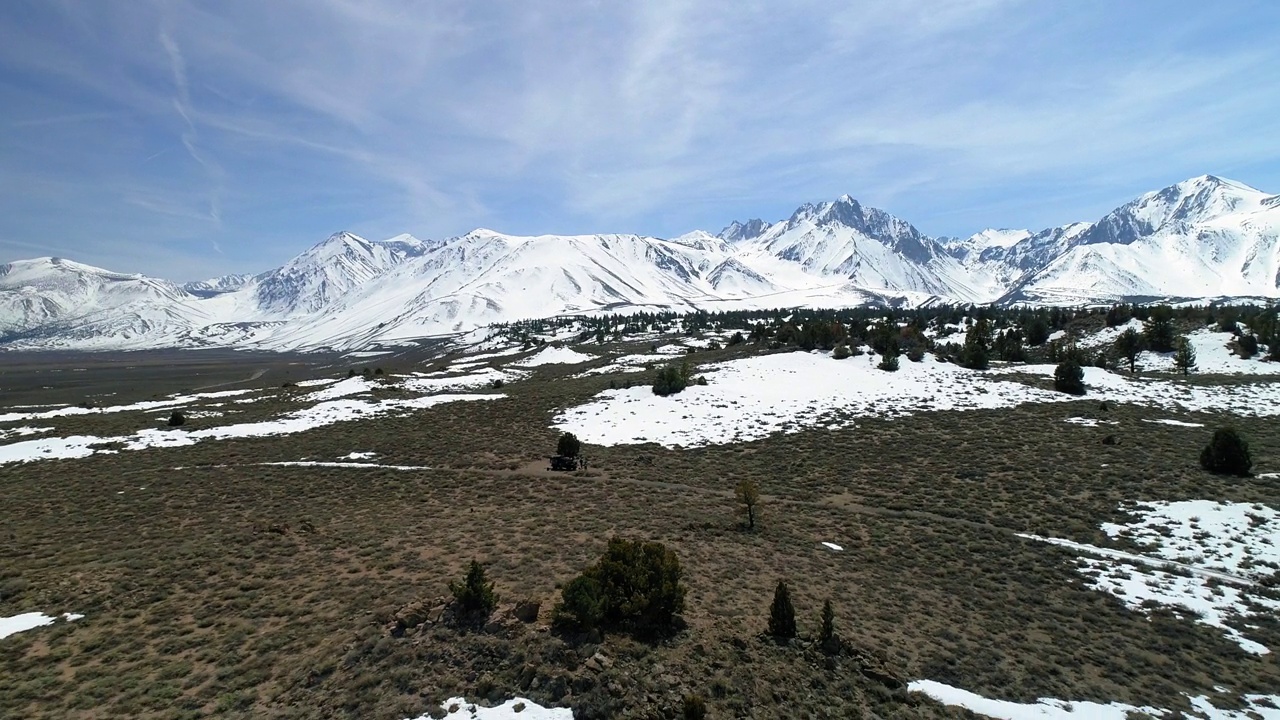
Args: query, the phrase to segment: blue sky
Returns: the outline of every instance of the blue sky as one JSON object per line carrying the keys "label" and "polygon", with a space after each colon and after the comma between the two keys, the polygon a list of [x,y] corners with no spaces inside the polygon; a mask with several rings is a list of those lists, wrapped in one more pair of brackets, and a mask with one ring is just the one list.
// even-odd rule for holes
{"label": "blue sky", "polygon": [[1280,2],[971,0],[666,2],[302,0],[173,0],[5,0],[0,15],[0,261],[54,254],[113,269],[185,280],[271,268],[340,229],[378,240],[407,231],[421,238],[448,237],[481,226],[517,234],[631,232],[668,236],[694,229],[718,230],[733,219],[786,217],[799,204],[848,194],[905,218],[930,235],[967,235],[989,226],[1038,228],[1095,218],[1139,193],[1210,172],[1278,193],[1280,185]]}

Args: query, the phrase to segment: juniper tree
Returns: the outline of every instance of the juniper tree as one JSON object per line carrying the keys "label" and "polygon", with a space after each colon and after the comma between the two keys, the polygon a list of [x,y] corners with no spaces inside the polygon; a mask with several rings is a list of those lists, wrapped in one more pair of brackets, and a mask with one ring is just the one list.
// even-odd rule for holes
{"label": "juniper tree", "polygon": [[580,454],[581,442],[573,433],[565,432],[559,438],[557,444],[557,454],[566,457],[576,457]]}
{"label": "juniper tree", "polygon": [[1188,375],[1190,371],[1196,369],[1196,353],[1194,347],[1186,337],[1181,337],[1178,342],[1177,349],[1174,356],[1174,362],[1176,369],[1184,375]]}
{"label": "juniper tree", "polygon": [[1248,444],[1233,428],[1221,428],[1216,430],[1209,444],[1204,447],[1200,456],[1200,463],[1203,469],[1215,473],[1248,476],[1252,467],[1252,460]]}
{"label": "juniper tree", "polygon": [[1083,370],[1079,364],[1074,358],[1069,358],[1059,364],[1055,370],[1054,388],[1060,392],[1076,395],[1085,395],[1085,390],[1083,379]]}

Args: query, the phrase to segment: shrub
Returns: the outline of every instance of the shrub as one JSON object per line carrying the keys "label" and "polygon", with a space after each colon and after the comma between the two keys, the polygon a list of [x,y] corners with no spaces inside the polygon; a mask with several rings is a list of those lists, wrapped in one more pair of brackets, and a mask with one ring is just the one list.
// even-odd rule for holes
{"label": "shrub", "polygon": [[470,618],[482,620],[487,618],[498,602],[498,598],[493,589],[493,583],[486,580],[484,568],[478,561],[472,559],[467,575],[462,583],[450,583],[449,588],[457,604],[459,613]]}
{"label": "shrub", "polygon": [[573,433],[565,432],[560,437],[557,443],[557,454],[566,457],[577,457],[581,449],[581,442]]}
{"label": "shrub", "polygon": [[654,394],[661,396],[666,396],[678,393],[684,390],[687,385],[687,378],[678,367],[667,366],[658,369],[652,386]]}
{"label": "shrub", "polygon": [[741,344],[745,341],[745,339],[742,333],[738,331],[735,331],[728,341],[728,346],[732,347],[733,346]]}
{"label": "shrub", "polygon": [[504,380],[501,378],[495,378],[491,383],[491,387],[494,389],[499,389],[503,388],[504,384]]}
{"label": "shrub", "polygon": [[785,581],[780,580],[776,586],[775,593],[771,606],[767,632],[771,636],[781,639],[795,638],[797,632],[794,607],[791,600],[789,590]]}
{"label": "shrub", "polygon": [[702,697],[698,695],[688,695],[684,697],[683,703],[682,716],[684,720],[704,720],[706,717],[706,704]]}
{"label": "shrub", "polygon": [[843,344],[837,346],[833,351],[832,355],[833,359],[840,360],[847,359],[852,355],[848,345]]}
{"label": "shrub", "polygon": [[179,411],[174,411],[168,419],[168,426],[173,427],[181,426],[185,424],[185,416]]}
{"label": "shrub", "polygon": [[553,611],[557,623],[587,630],[599,627],[623,629],[640,634],[664,633],[674,628],[676,617],[683,611],[686,590],[681,583],[682,571],[676,554],[658,542],[633,541],[615,537],[610,540],[600,560],[563,588],[561,601]]}
{"label": "shrub", "polygon": [[889,372],[893,372],[899,370],[899,360],[896,352],[886,352],[877,366],[878,369]]}
{"label": "shrub", "polygon": [[1075,395],[1085,395],[1085,390],[1083,379],[1084,373],[1078,362],[1073,359],[1069,359],[1060,363],[1055,370],[1054,386],[1057,391]]}
{"label": "shrub", "polygon": [[1222,428],[1215,431],[1211,441],[1201,452],[1200,463],[1203,469],[1213,473],[1248,476],[1252,467],[1252,460],[1247,442],[1233,428]]}

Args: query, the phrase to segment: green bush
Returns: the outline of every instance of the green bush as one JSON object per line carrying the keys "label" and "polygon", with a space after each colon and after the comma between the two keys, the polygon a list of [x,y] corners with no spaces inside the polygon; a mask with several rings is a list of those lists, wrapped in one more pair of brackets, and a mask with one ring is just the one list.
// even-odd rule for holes
{"label": "green bush", "polygon": [[851,352],[849,346],[843,344],[836,347],[833,351],[832,355],[833,359],[840,360],[846,359],[851,356]]}
{"label": "green bush", "polygon": [[882,355],[882,359],[877,366],[878,369],[889,372],[896,372],[899,368],[899,359],[896,352],[888,352]]}
{"label": "green bush", "polygon": [[775,594],[771,606],[767,631],[770,636],[782,639],[788,639],[796,637],[797,631],[794,608],[787,584],[780,580],[775,589]]}
{"label": "green bush", "polygon": [[562,600],[553,611],[557,624],[583,630],[599,627],[625,630],[640,634],[655,634],[669,631],[675,627],[675,619],[684,609],[686,589],[681,583],[682,571],[676,554],[660,543],[613,537],[600,560],[562,588]]}
{"label": "green bush", "polygon": [[1075,395],[1085,395],[1085,390],[1083,369],[1072,357],[1059,364],[1055,370],[1054,386],[1057,391]]}
{"label": "green bush", "polygon": [[1233,428],[1222,428],[1215,431],[1211,441],[1201,452],[1200,463],[1203,469],[1215,473],[1248,476],[1253,464],[1247,442]]}
{"label": "green bush", "polygon": [[486,580],[484,568],[478,561],[472,559],[467,575],[462,583],[450,583],[449,588],[455,599],[459,614],[469,619],[485,620],[497,604],[498,598],[493,589],[493,583]]}

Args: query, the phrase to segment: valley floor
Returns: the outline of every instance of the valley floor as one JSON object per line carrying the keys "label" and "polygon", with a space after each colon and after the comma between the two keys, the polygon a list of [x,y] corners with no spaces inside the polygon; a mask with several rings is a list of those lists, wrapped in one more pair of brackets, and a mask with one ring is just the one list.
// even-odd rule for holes
{"label": "valley floor", "polygon": [[[1020,366],[975,373],[925,360],[889,377],[861,356],[837,362],[828,356],[658,338],[642,342],[527,351],[492,342],[437,358],[430,347],[394,356],[211,360],[198,377],[179,368],[128,384],[84,368],[82,356],[5,368],[0,423],[0,498],[0,715],[18,717],[346,717],[357,718],[470,717],[466,702],[523,707],[502,717],[556,717],[555,708],[572,708],[577,717],[675,717],[690,694],[705,698],[709,717],[1100,718],[1139,712],[1206,719],[1279,716],[1280,597],[1275,584],[1280,566],[1280,432],[1275,375],[1135,379],[1090,373],[1091,394],[1078,400],[1052,394],[1042,368]],[[612,535],[660,540],[679,555],[689,590],[684,631],[653,645],[618,636],[564,638],[546,628],[561,586],[594,560]],[[497,621],[481,631],[461,631],[428,619],[473,558],[484,562],[502,600]],[[1213,427],[1236,425],[1251,441],[1257,474],[1249,479],[1208,475],[1196,460]],[[690,360],[709,382],[665,399],[651,395],[644,366],[672,359],[696,344]],[[781,578],[792,586],[802,640],[784,646],[762,638],[774,585]],[[561,428],[581,435],[589,470],[555,474],[545,468]],[[850,653],[831,658],[814,647],[820,607],[829,598]],[[743,530],[733,487],[753,479],[764,494],[759,528]],[[541,604],[533,623],[512,619],[509,605],[528,598]],[[181,429],[165,425],[174,409],[187,418]],[[403,634],[391,629],[421,613]]]}

